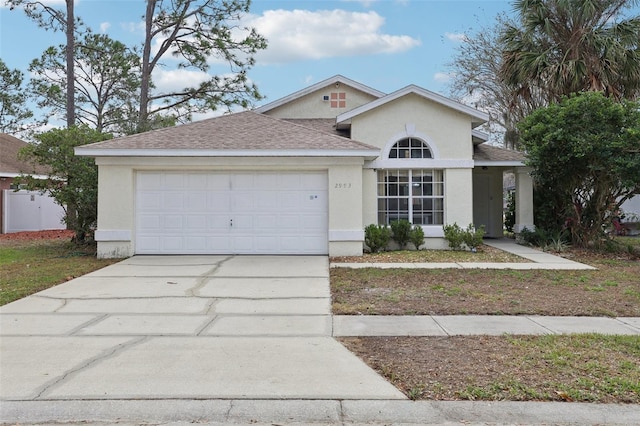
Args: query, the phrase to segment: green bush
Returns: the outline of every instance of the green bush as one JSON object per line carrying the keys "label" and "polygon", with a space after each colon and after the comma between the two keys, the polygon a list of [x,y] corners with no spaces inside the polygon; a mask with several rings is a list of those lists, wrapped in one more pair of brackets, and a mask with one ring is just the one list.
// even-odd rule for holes
{"label": "green bush", "polygon": [[466,230],[462,233],[462,238],[466,246],[474,252],[482,243],[485,232],[484,224],[477,228],[472,224],[469,224]]}
{"label": "green bush", "polygon": [[373,253],[377,252],[386,248],[391,238],[391,230],[387,225],[382,225],[370,224],[365,229],[365,243]]}
{"label": "green bush", "polygon": [[462,246],[464,242],[464,236],[463,238],[464,230],[456,223],[450,225],[446,225],[443,227],[445,238],[449,242],[449,247],[453,250],[463,250]]}
{"label": "green bush", "polygon": [[414,244],[414,245],[417,251],[420,247],[424,242],[424,231],[420,225],[415,225],[411,228],[410,232],[409,237],[410,242]]}
{"label": "green bush", "polygon": [[391,226],[392,236],[393,240],[397,242],[401,250],[405,247],[410,240],[411,227],[412,227],[411,223],[405,219],[395,221],[391,222]]}

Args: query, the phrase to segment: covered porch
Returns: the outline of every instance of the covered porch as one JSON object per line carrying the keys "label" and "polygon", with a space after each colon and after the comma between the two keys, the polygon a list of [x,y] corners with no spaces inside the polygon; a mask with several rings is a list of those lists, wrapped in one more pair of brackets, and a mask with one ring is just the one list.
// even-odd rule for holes
{"label": "covered porch", "polygon": [[474,145],[473,194],[473,221],[476,227],[485,225],[486,237],[499,238],[503,236],[504,211],[506,206],[506,192],[504,182],[505,173],[513,173],[514,177],[512,187],[515,198],[515,219],[514,232],[519,233],[525,228],[531,230],[535,229],[533,210],[533,182],[530,174],[531,169],[525,166],[523,153],[496,147],[485,144]]}

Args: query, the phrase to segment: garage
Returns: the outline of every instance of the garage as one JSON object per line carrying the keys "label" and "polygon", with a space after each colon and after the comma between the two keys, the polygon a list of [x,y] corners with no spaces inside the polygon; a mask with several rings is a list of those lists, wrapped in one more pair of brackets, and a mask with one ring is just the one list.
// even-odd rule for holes
{"label": "garage", "polygon": [[135,218],[135,253],[140,254],[328,254],[328,180],[326,171],[283,172],[199,172],[138,171],[136,175]]}

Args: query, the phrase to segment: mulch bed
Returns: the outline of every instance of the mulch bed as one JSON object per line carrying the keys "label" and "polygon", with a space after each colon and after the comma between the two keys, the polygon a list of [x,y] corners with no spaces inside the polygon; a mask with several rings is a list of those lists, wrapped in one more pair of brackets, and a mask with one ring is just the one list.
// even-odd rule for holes
{"label": "mulch bed", "polygon": [[50,240],[70,239],[74,236],[74,232],[70,230],[45,230],[41,231],[25,231],[13,233],[0,234],[0,240],[17,241],[27,241]]}

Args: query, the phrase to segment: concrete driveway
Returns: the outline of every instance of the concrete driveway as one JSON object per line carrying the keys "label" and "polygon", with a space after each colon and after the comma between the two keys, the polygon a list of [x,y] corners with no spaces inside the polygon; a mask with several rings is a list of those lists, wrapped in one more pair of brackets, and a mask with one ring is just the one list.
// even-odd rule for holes
{"label": "concrete driveway", "polygon": [[0,308],[0,399],[19,401],[56,400],[163,399],[405,399],[402,394],[331,337],[330,295],[327,257],[317,256],[137,256],[7,305]]}

